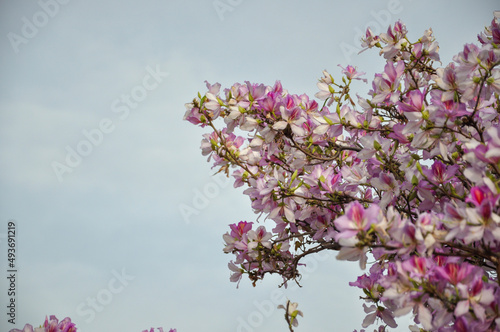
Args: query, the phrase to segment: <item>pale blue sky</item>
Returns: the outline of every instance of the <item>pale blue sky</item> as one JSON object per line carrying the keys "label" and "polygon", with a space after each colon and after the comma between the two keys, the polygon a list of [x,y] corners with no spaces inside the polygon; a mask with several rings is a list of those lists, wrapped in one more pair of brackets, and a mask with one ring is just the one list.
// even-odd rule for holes
{"label": "pale blue sky", "polygon": [[[431,26],[440,44],[442,61],[446,64],[465,42],[476,42],[476,35],[491,21],[493,9],[500,9],[496,0],[443,2],[402,0],[378,1],[305,1],[173,0],[117,1],[42,0],[29,2],[7,1],[0,2],[0,179],[0,267],[6,271],[6,234],[8,220],[15,219],[18,225],[17,327],[41,323],[45,315],[70,316],[83,332],[125,331],[138,332],[151,327],[176,328],[178,332],[205,331],[287,331],[281,311],[276,310],[274,300],[296,300],[304,314],[297,331],[349,331],[360,328],[364,315],[359,291],[346,285],[361,273],[357,264],[336,262],[334,255],[312,258],[301,289],[280,290],[278,278],[268,278],[253,288],[248,280],[242,280],[239,290],[229,280],[227,265],[232,256],[224,255],[222,235],[229,224],[241,220],[256,221],[247,197],[222,179],[210,177],[210,166],[198,150],[203,130],[183,121],[184,104],[205,88],[204,81],[219,82],[225,87],[245,80],[272,85],[278,78],[289,92],[314,94],[323,68],[339,76],[337,64],[358,66],[370,78],[384,66],[376,51],[355,55],[355,38],[368,24],[385,25],[401,18],[415,40]],[[0,302],[5,309],[6,279],[0,278]],[[2,308],[0,331],[11,329]],[[183,217],[180,208],[190,206],[198,213]],[[221,3],[230,6],[223,12],[217,10]],[[398,330],[407,331],[406,319]],[[211,197],[200,201],[200,192]],[[92,309],[92,297],[98,301]]]}

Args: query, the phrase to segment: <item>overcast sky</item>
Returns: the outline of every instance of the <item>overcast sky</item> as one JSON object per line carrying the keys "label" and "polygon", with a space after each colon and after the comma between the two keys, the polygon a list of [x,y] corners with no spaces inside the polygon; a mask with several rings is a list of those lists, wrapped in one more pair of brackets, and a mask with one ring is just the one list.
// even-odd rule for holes
{"label": "overcast sky", "polygon": [[[209,165],[198,149],[204,130],[183,121],[184,104],[205,90],[204,80],[226,86],[247,80],[271,85],[278,79],[289,92],[314,94],[323,68],[340,77],[338,65],[354,64],[370,78],[384,67],[375,50],[357,55],[359,34],[370,24],[376,33],[401,18],[415,41],[431,26],[440,45],[442,63],[447,64],[466,42],[476,42],[476,35],[491,22],[493,10],[500,9],[496,0],[442,2],[417,0],[364,1],[164,0],[104,0],[100,1],[62,0],[19,1],[3,0],[0,4],[0,266],[7,275],[7,230],[9,219],[16,222],[16,325],[7,324],[7,278],[0,278],[1,331],[41,323],[46,315],[70,316],[82,332],[126,331],[139,332],[152,327],[177,328],[178,332],[213,331],[287,331],[282,312],[275,307],[289,299],[298,303],[304,314],[297,331],[349,331],[360,328],[364,314],[359,291],[348,286],[361,272],[357,264],[336,262],[334,254],[311,258],[301,288],[278,289],[279,278],[267,278],[254,287],[244,278],[238,290],[229,280],[228,261],[234,257],[222,253],[222,236],[230,224],[241,220],[256,221],[248,198],[221,176],[212,177]],[[407,331],[408,319],[402,319],[399,331]]]}

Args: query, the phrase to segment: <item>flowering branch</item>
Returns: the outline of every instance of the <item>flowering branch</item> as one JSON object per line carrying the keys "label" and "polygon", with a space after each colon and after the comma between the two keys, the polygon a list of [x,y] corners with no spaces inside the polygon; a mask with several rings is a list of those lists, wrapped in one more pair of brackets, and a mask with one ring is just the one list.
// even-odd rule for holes
{"label": "flowering branch", "polygon": [[[374,258],[369,270],[350,285],[361,288],[366,296],[364,328],[381,319],[389,327],[396,327],[395,317],[413,312],[415,323],[424,330],[461,330],[494,331],[500,328],[500,133],[500,25],[497,17],[478,37],[480,45],[466,44],[446,67],[434,67],[439,62],[438,45],[430,28],[414,43],[408,39],[405,25],[399,20],[384,33],[375,36],[368,28],[362,46],[366,48],[378,48],[386,61],[383,72],[375,74],[367,99],[359,96],[356,104],[350,96],[352,80],[368,81],[352,66],[342,67],[342,84],[325,70],[317,85],[319,90],[314,96],[323,102],[322,106],[308,96],[291,94],[278,81],[272,86],[245,82],[221,91],[220,84],[207,84],[208,91],[188,104],[185,119],[197,125],[211,127],[214,133],[203,135],[202,152],[227,174],[231,168],[236,187],[244,186],[254,211],[276,223],[271,230],[243,221],[230,225],[230,231],[224,234],[225,252],[235,254],[235,260],[230,262],[231,281],[239,283],[245,273],[254,284],[266,275],[277,273],[283,277],[283,285],[300,279],[301,259],[324,250],[335,250],[339,260],[358,261],[361,268],[366,269],[368,256]],[[290,327],[296,320],[289,315],[287,303],[285,316]],[[224,119],[224,128],[219,130],[214,123],[219,118]],[[248,138],[234,135],[236,128],[248,133]]]}

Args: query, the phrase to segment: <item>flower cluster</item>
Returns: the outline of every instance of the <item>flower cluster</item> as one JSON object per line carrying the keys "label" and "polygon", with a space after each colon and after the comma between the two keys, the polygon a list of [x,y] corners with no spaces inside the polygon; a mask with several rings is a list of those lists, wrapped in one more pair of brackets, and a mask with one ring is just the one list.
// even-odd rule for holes
{"label": "flower cluster", "polygon": [[71,322],[71,318],[67,317],[60,321],[52,314],[48,319],[47,316],[43,325],[37,328],[33,328],[33,326],[27,323],[22,330],[18,329],[13,329],[9,332],[76,332],[77,330],[75,324]]}
{"label": "flower cluster", "polygon": [[223,251],[227,253],[234,253],[236,256],[236,260],[229,263],[229,269],[234,272],[231,276],[231,281],[239,283],[243,273],[247,272],[249,276],[254,282],[262,278],[265,273],[278,273],[293,279],[293,275],[290,276],[286,273],[295,273],[296,269],[289,267],[291,256],[289,249],[289,243],[285,241],[278,243],[271,243],[272,234],[266,231],[265,226],[260,226],[254,230],[252,228],[252,223],[242,221],[237,224],[230,225],[231,231],[223,235],[223,239],[227,243]]}
{"label": "flower cluster", "polygon": [[[324,250],[338,250],[338,259],[358,262],[363,270],[371,256],[375,261],[367,272],[350,285],[363,289],[367,316],[362,325],[366,327],[378,321],[383,323],[380,329],[397,326],[395,317],[412,313],[416,324],[412,329],[431,331],[500,331],[500,154],[500,23],[497,17],[478,37],[479,44],[467,44],[446,67],[437,67],[439,47],[430,28],[414,43],[408,39],[406,26],[399,20],[384,33],[376,36],[368,29],[362,43],[366,49],[379,48],[386,62],[383,72],[375,74],[368,96],[352,98],[350,91],[352,80],[363,80],[362,73],[352,66],[342,67],[343,79],[337,80],[325,70],[317,85],[319,90],[315,96],[323,105],[306,95],[290,94],[278,81],[272,86],[247,82],[222,90],[219,84],[207,84],[208,92],[186,105],[185,119],[197,125],[211,128],[213,132],[204,136],[202,150],[220,171],[233,174],[235,187],[245,186],[255,212],[273,221],[275,226],[269,233],[263,225],[253,229],[253,223],[244,221],[229,226],[232,230],[224,235],[226,253],[233,253],[237,257],[229,265],[232,272],[231,281],[238,282],[245,273],[254,282],[273,272],[282,275],[284,283],[300,280],[299,268],[303,257]],[[224,129],[218,129],[215,122],[220,117],[224,122]],[[247,133],[246,137],[236,136],[235,129]]]}

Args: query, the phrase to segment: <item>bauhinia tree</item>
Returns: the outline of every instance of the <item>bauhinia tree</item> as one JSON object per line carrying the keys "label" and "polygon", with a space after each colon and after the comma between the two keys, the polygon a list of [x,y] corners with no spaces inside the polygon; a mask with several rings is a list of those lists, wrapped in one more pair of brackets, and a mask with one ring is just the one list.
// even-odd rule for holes
{"label": "bauhinia tree", "polygon": [[[352,66],[342,68],[342,78],[338,79],[324,70],[315,96],[321,104],[306,95],[291,94],[278,82],[271,86],[246,82],[221,91],[220,84],[207,84],[208,91],[188,104],[185,119],[196,125],[211,128],[212,133],[205,134],[201,144],[202,154],[210,157],[216,170],[234,176],[234,187],[245,186],[255,212],[276,223],[272,230],[243,220],[230,226],[230,231],[223,235],[226,244],[224,252],[236,255],[229,265],[232,274],[230,280],[238,283],[245,274],[254,284],[268,274],[279,274],[285,283],[300,280],[300,267],[305,257],[325,250],[335,250],[339,260],[357,261],[365,271],[368,258],[375,263],[350,286],[362,288],[366,317],[361,325],[365,328],[377,322],[379,331],[397,327],[395,318],[412,312],[415,324],[409,328],[414,331],[500,331],[500,124],[500,24],[498,16],[478,36],[478,44],[466,44],[447,66],[440,67],[438,45],[430,28],[416,41],[409,41],[404,23],[398,21],[384,33],[375,36],[369,28],[361,43],[365,49],[378,48],[386,61],[383,71],[375,75],[367,97],[352,96],[351,89],[352,80],[362,80],[362,73]],[[285,316],[291,330],[297,323],[297,303],[287,303]],[[216,124],[218,118],[223,118],[223,125]]]}

